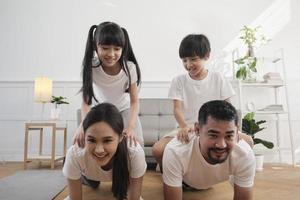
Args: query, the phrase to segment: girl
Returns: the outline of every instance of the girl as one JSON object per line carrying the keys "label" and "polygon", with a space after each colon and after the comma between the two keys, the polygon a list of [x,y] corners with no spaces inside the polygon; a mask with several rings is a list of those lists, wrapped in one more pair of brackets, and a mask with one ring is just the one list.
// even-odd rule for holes
{"label": "girl", "polygon": [[114,197],[121,200],[122,199],[136,200],[140,199],[143,176],[146,170],[146,165],[144,152],[141,146],[138,143],[137,146],[127,147],[127,140],[122,134],[124,126],[122,117],[118,110],[114,105],[107,103],[102,103],[92,108],[87,115],[83,122],[83,128],[85,140],[85,147],[81,148],[76,145],[71,146],[67,152],[66,159],[63,169],[63,173],[67,177],[69,192],[69,199],[76,200],[82,200],[82,184],[97,188],[101,180],[102,181],[112,181],[112,192]]}
{"label": "girl", "polygon": [[[140,69],[132,49],[127,31],[115,23],[111,22],[104,22],[100,24],[91,26],[89,31],[83,63],[83,68],[82,72],[83,80],[83,84],[81,89],[83,96],[83,100],[81,108],[82,112],[82,120],[89,111],[92,103],[109,102],[115,105],[121,112],[126,127],[123,132],[125,136],[130,139],[130,145],[132,141],[136,144],[136,139],[143,146],[143,138],[141,126],[138,116],[137,116],[139,107],[138,100],[138,87],[140,83]],[[80,126],[75,135],[75,141],[83,148],[84,143],[82,127]]]}

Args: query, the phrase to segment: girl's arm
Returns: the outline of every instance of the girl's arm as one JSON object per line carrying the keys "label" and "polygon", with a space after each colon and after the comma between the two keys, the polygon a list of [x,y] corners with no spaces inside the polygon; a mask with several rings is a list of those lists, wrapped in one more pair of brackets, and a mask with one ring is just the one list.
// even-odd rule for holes
{"label": "girl's arm", "polygon": [[83,101],[82,100],[81,109],[81,122],[75,133],[74,137],[73,138],[73,144],[78,144],[78,146],[83,148],[84,146],[84,134],[83,130],[82,123],[85,117],[90,110],[91,109],[90,106]]}
{"label": "girl's arm", "polygon": [[68,184],[69,196],[71,200],[82,200],[82,185],[79,178],[78,180],[66,179],[68,180]]}
{"label": "girl's arm", "polygon": [[140,199],[142,186],[143,176],[142,177],[136,178],[130,178],[130,183],[128,191],[128,200],[138,200]]}
{"label": "girl's arm", "polygon": [[129,138],[130,142],[130,146],[132,145],[132,141],[136,144],[136,137],[134,131],[135,126],[136,122],[136,119],[138,115],[139,108],[138,89],[136,83],[133,84],[132,83],[129,91],[130,95],[130,108],[129,121],[127,126],[124,130],[124,134]]}

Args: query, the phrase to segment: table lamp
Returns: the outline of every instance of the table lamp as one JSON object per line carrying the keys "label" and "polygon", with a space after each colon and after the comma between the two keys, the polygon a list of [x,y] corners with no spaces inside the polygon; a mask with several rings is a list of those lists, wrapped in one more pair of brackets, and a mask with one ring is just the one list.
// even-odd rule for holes
{"label": "table lamp", "polygon": [[52,80],[46,77],[38,77],[35,79],[34,88],[34,98],[35,102],[42,103],[42,117],[43,119],[44,108],[44,104],[51,101],[52,97]]}

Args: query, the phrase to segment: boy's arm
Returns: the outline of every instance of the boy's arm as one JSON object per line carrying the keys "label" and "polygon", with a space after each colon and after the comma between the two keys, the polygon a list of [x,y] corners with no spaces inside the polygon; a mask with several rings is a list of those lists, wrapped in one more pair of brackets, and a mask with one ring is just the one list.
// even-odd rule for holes
{"label": "boy's arm", "polygon": [[234,185],[234,198],[232,199],[237,200],[241,200],[239,199],[248,200],[252,200],[253,198],[253,191],[252,187],[241,187],[235,184]]}
{"label": "boy's arm", "polygon": [[177,139],[181,141],[182,142],[186,142],[186,144],[189,140],[188,135],[188,133],[192,131],[192,127],[189,127],[189,126],[186,122],[184,118],[183,111],[183,105],[182,101],[174,99],[173,102],[174,105],[173,110],[175,118],[180,128],[179,132],[178,130]]}

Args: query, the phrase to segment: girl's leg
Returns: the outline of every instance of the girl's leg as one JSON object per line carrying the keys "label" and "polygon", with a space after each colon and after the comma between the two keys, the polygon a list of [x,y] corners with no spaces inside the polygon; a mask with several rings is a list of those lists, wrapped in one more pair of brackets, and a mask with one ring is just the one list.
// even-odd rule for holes
{"label": "girl's leg", "polygon": [[[136,135],[136,137],[138,141],[143,148],[144,144],[144,141],[142,129],[141,123],[139,117],[137,117],[135,126],[135,130],[134,131]],[[130,110],[128,109],[125,110],[121,112],[123,118],[124,126],[126,127],[128,125]]]}

